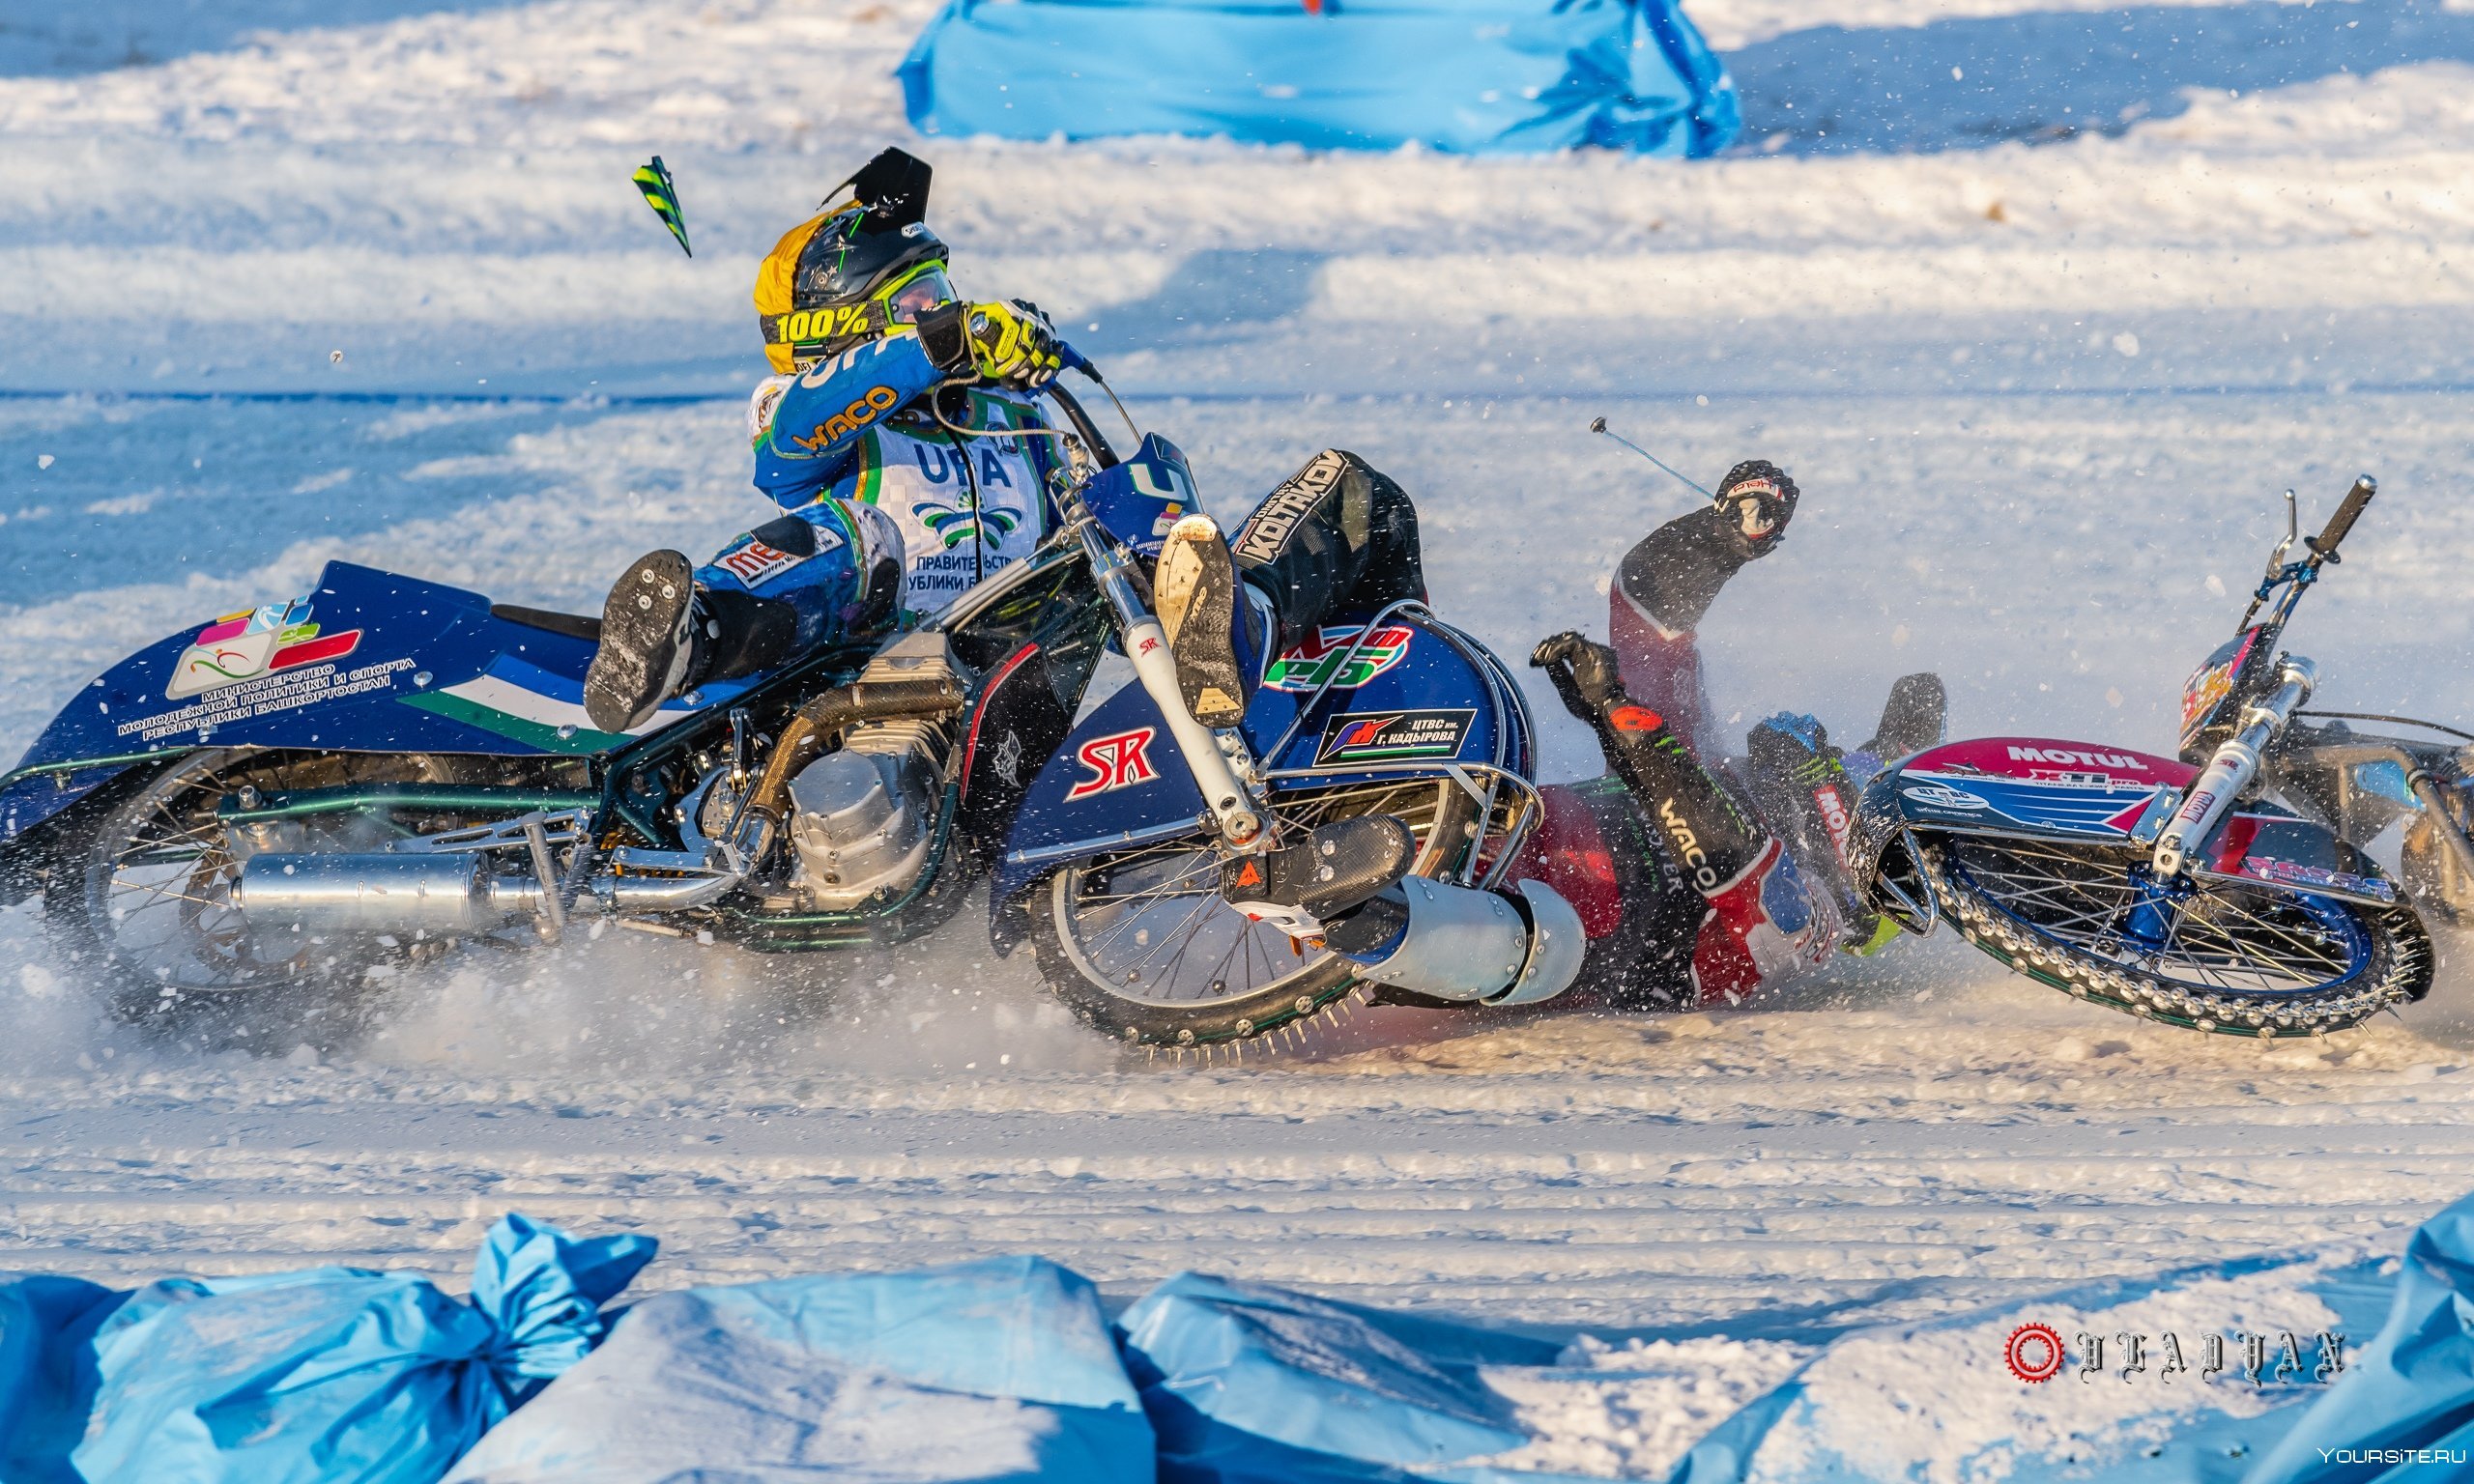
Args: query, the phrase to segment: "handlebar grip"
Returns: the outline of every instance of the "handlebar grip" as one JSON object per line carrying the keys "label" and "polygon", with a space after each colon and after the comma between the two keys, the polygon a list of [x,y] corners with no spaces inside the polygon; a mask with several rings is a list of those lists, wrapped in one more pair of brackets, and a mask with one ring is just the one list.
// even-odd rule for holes
{"label": "handlebar grip", "polygon": [[2377,483],[2372,476],[2365,474],[2359,476],[2322,531],[2309,543],[2313,551],[2323,558],[2333,558],[2340,543],[2344,540],[2377,491]]}
{"label": "handlebar grip", "polygon": [[1054,347],[1061,362],[1064,367],[1080,371],[1095,381],[1104,381],[1095,366],[1067,341],[1060,338],[1054,341]]}

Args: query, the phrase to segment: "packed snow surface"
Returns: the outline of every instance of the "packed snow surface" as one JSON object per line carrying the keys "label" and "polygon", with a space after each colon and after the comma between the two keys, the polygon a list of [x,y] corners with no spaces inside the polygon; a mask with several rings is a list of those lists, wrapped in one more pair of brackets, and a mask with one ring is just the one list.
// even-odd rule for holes
{"label": "packed snow surface", "polygon": [[[2383,0],[2234,6],[1716,0],[1697,10],[1745,91],[1746,146],[1717,162],[1323,156],[1171,140],[1078,147],[939,143],[936,214],[966,288],[1039,300],[1193,461],[1224,520],[1319,446],[1359,450],[1418,496],[1438,602],[1510,657],[1554,626],[1599,627],[1613,559],[1691,497],[1585,427],[1596,414],[1708,483],[1743,456],[1786,464],[1806,492],[1790,542],[1723,597],[1706,634],[1721,718],[1812,709],[1855,741],[1899,672],[1947,675],[1957,734],[2019,730],[2167,751],[2179,678],[2232,624],[2294,485],[2319,513],[2364,470],[2384,492],[2289,637],[2322,665],[2323,703],[2474,724],[2464,462],[2474,442],[2474,11]],[[1944,936],[1856,964],[1784,1002],[1713,1016],[1366,1014],[1282,1059],[1195,1067],[1128,1057],[1079,1029],[965,919],[898,954],[780,960],[629,936],[507,958],[456,958],[370,986],[385,1013],[358,1035],[271,1011],[251,1054],[199,1051],[105,1027],[30,906],[0,917],[0,1263],[112,1278],[345,1261],[452,1272],[501,1210],[665,1239],[649,1288],[1037,1250],[1126,1296],[1189,1266],[1369,1301],[1590,1329],[1625,1379],[1523,1398],[1570,1433],[1539,1466],[1653,1475],[1726,1407],[1777,1379],[1814,1327],[1946,1312],[2045,1284],[2400,1230],[2474,1184],[2474,1037],[2454,970],[2430,1005],[2322,1042],[2259,1044],[2154,1029],[2009,979]],[[921,0],[579,0],[0,4],[0,752],[13,754],[111,659],[191,621],[295,592],[337,556],[573,610],[647,546],[704,551],[756,520],[736,401],[759,369],[748,271],[776,235],[903,126],[889,70],[930,10]],[[653,152],[676,171],[699,255],[682,257],[625,180]],[[1539,688],[1550,778],[1597,770],[1592,744]]]}

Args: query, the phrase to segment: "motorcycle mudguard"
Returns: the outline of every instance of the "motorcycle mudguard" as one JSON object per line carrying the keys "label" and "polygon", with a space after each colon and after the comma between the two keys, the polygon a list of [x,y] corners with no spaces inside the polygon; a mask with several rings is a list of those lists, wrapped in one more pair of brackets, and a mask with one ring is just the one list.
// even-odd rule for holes
{"label": "motorcycle mudguard", "polygon": [[[1352,657],[1348,646],[1366,628],[1362,618],[1325,625],[1315,638],[1274,659],[1250,703],[1241,730],[1258,756],[1280,740],[1325,677],[1347,665],[1267,769],[1415,761],[1485,763],[1529,776],[1532,730],[1515,688],[1486,653],[1469,641],[1469,653],[1421,620],[1389,622]],[[1087,714],[1032,778],[991,880],[992,928],[1000,949],[1011,948],[1021,926],[1008,910],[1022,891],[1064,862],[1183,825],[1202,832],[1204,804],[1153,700],[1140,685],[1130,682]],[[1316,784],[1346,785],[1379,775],[1338,773]]]}
{"label": "motorcycle mudguard", "polygon": [[[582,683],[596,644],[581,635],[509,617],[475,593],[343,562],[330,562],[309,593],[183,630],[122,660],[78,694],[43,731],[0,788],[0,842],[16,839],[131,766],[206,746],[398,753],[422,752],[522,756],[607,752],[631,738],[591,728],[582,707]],[[704,688],[696,705],[672,701],[640,733],[734,698],[748,683],[723,682]]]}
{"label": "motorcycle mudguard", "polygon": [[[2003,737],[1948,743],[1905,759],[1869,782],[1857,808],[1856,862],[1858,878],[1870,892],[1884,856],[1908,830],[2129,845],[2135,828],[2164,794],[2187,788],[2201,770],[2178,760],[2105,745],[2046,738]],[[2202,875],[2246,877],[2304,891],[2385,903],[2396,900],[2396,889],[2367,857],[2324,827],[2266,804],[2232,814],[2194,867]]]}

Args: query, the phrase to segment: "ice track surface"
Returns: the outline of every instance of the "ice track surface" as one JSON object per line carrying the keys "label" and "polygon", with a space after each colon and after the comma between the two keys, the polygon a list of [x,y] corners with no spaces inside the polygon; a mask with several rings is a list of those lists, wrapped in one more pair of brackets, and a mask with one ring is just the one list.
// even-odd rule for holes
{"label": "ice track surface", "polygon": [[[2322,663],[2326,703],[2474,721],[2466,584],[2474,232],[2447,183],[2474,153],[2460,13],[2435,7],[1901,7],[1781,1],[1711,8],[1754,110],[1744,152],[1708,165],[1314,158],[1197,144],[932,149],[965,284],[1039,298],[1119,376],[1140,418],[1183,442],[1223,518],[1320,445],[1356,448],[1418,494],[1439,603],[1510,656],[1552,626],[1603,623],[1602,574],[1681,495],[1583,427],[1597,414],[1708,481],[1753,453],[1789,465],[1808,494],[1785,551],[1732,587],[1709,626],[1716,704],[1734,731],[1785,705],[1859,739],[1894,674],[1941,669],[1960,731],[2040,730],[2163,749],[2178,678],[2238,614],[2287,483],[2323,507],[2363,468],[2385,492],[2291,637]],[[664,1238],[652,1286],[1035,1249],[1129,1293],[1180,1267],[1621,1336],[1736,1332],[1949,1309],[2029,1286],[2404,1227],[2474,1184],[2474,1033],[2455,968],[2434,1005],[2323,1042],[2260,1044],[2161,1032],[2009,981],[1944,938],[1855,966],[1789,1004],[1710,1016],[1363,1014],[1281,1060],[1198,1067],[1123,1058],[1046,1003],[1026,958],[993,959],[972,917],[900,954],[778,960],[613,934],[550,955],[461,959],[370,985],[367,1027],[271,1013],[242,1053],[150,1042],[97,1023],[83,984],[26,907],[0,915],[0,1264],[116,1278],[342,1261],[452,1270],[501,1210]],[[0,236],[0,750],[11,754],[111,658],[203,616],[299,591],[329,557],[374,561],[523,602],[590,609],[613,570],[654,543],[703,551],[755,520],[734,399],[755,367],[745,271],[775,232],[898,126],[883,77],[925,9],[761,3],[343,5],[319,31],[275,0],[189,14],[124,69],[111,36],[52,30],[50,8],[0,0],[0,125],[15,172]],[[2096,125],[2053,113],[2075,96],[1925,91],[1887,127],[1868,74],[1807,65],[1833,25],[1922,80],[2114,27]],[[623,181],[654,150],[677,168],[702,255],[679,258]],[[1550,778],[1596,768],[1587,737],[1540,692]]]}

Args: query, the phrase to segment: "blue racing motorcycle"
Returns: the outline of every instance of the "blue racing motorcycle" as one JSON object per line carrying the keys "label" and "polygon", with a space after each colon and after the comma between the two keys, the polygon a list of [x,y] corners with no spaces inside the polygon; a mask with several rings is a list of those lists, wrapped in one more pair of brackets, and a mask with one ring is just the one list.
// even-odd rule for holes
{"label": "blue racing motorcycle", "polygon": [[[784,952],[902,942],[946,922],[984,879],[1000,951],[1030,941],[1047,981],[1092,1025],[1128,1042],[1200,1049],[1286,1030],[1368,986],[1423,1004],[1519,1004],[1560,993],[1578,970],[1579,920],[1542,885],[1505,880],[1541,809],[1533,781],[1533,727],[1517,685],[1485,646],[1415,602],[1345,616],[1269,664],[1241,726],[1213,732],[1183,708],[1144,572],[1171,523],[1199,505],[1185,459],[1156,434],[1120,460],[1070,394],[1050,388],[1074,431],[1055,434],[1066,452],[1057,528],[1038,549],[914,630],[683,696],[632,735],[594,730],[581,701],[599,624],[345,562],[331,563],[308,593],[186,629],[121,661],[73,698],[0,785],[0,898],[40,895],[68,953],[98,975],[125,1018],[179,1022],[217,1009],[244,1022],[265,996],[350,986],[470,943],[553,942],[591,923]],[[1219,895],[1222,864],[1344,816],[1397,814],[1420,842],[1395,940],[1353,957],[1235,911]],[[1134,681],[1086,707],[1094,672],[1112,651],[1130,664]]]}

